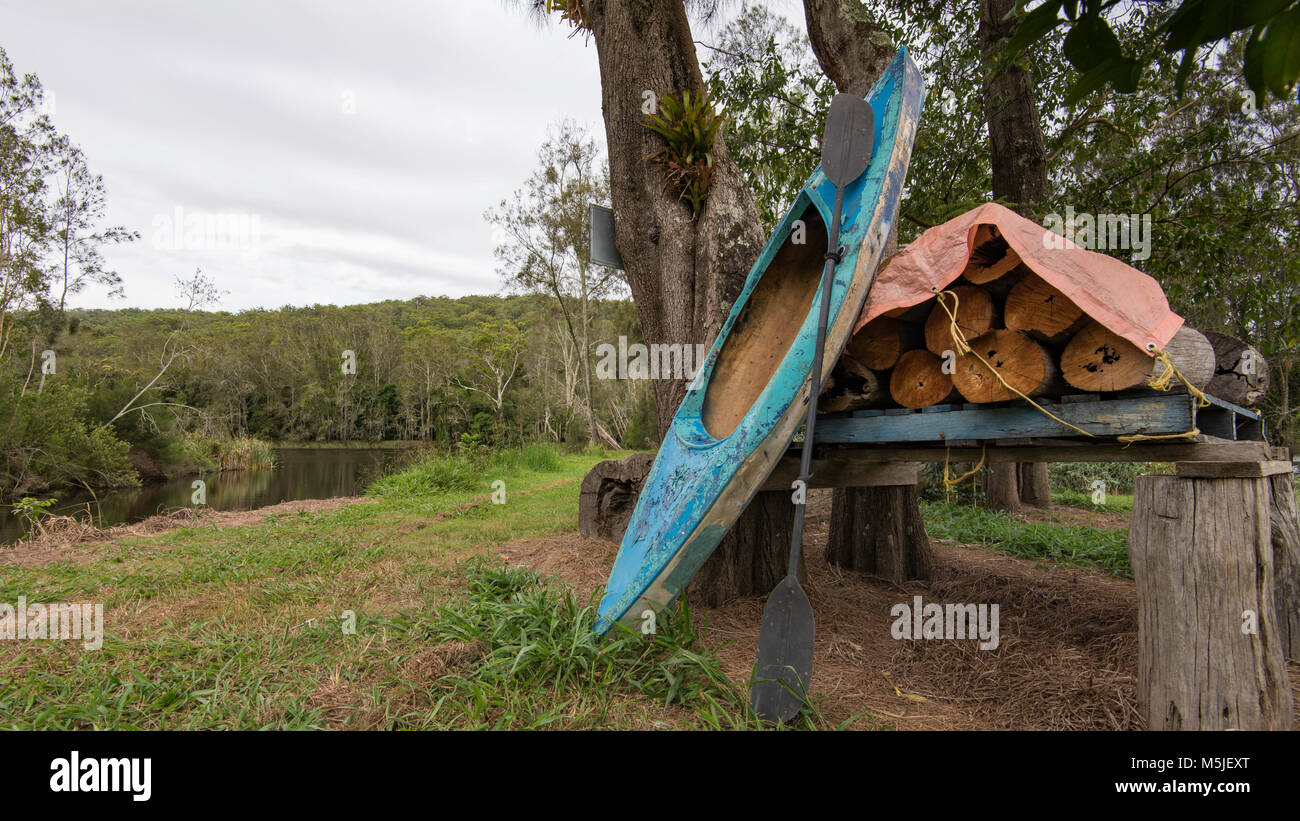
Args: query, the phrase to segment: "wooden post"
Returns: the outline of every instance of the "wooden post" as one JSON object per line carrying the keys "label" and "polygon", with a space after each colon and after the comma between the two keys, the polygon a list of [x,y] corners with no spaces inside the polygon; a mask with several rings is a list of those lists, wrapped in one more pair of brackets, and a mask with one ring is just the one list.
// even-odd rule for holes
{"label": "wooden post", "polygon": [[1140,476],[1137,480],[1128,547],[1138,591],[1139,629],[1139,707],[1149,730],[1290,729],[1293,724],[1292,696],[1274,609],[1273,549],[1269,533],[1269,479],[1258,476],[1251,478],[1205,478],[1201,476]]}
{"label": "wooden post", "polygon": [[1283,653],[1287,658],[1300,660],[1300,522],[1292,476],[1289,472],[1269,477],[1270,491],[1270,525],[1274,564],[1274,591],[1278,625]]}
{"label": "wooden post", "polygon": [[916,487],[915,483],[908,485],[886,485],[871,487],[834,488],[826,554],[827,562],[843,568],[869,573],[896,583],[914,579],[929,580],[932,570],[931,549],[920,514]]}

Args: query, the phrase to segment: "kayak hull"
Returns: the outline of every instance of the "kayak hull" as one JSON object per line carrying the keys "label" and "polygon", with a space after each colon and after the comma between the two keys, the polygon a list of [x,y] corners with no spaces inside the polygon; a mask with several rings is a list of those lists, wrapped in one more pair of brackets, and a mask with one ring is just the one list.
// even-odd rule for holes
{"label": "kayak hull", "polygon": [[[801,251],[802,276],[814,286],[819,285],[835,189],[819,168],[810,178],[751,270],[746,284],[680,406],[641,491],[600,604],[595,630],[603,634],[619,624],[635,630],[648,618],[673,602],[714,550],[784,454],[806,415],[821,293],[819,287],[805,294],[806,306],[779,294],[774,297],[761,289],[764,277],[780,266],[803,231],[814,252]],[[845,189],[840,241],[844,256],[834,269],[822,378],[828,375],[851,334],[895,221],[924,92],[920,73],[905,51],[900,51],[868,97],[876,116],[876,150],[865,174]],[[771,337],[760,324],[783,310],[792,318],[789,344],[765,380],[755,399],[739,411],[718,410],[737,398],[748,399],[745,382],[724,367],[749,355],[751,368],[763,366],[763,355],[737,349],[735,339]],[[751,300],[761,307],[766,297],[769,316],[752,317]]]}

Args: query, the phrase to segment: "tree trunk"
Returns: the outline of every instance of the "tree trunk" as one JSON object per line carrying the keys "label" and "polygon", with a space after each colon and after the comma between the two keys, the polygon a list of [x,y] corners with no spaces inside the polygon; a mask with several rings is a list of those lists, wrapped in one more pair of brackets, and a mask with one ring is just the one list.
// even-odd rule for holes
{"label": "tree trunk", "polygon": [[[609,156],[616,243],[624,264],[646,345],[712,343],[764,242],[757,209],[743,178],[721,135],[711,149],[713,173],[704,205],[694,220],[690,206],[665,186],[665,168],[645,160],[663,147],[662,139],[641,124],[646,120],[642,106],[667,94],[680,98],[682,91],[702,92],[703,83],[689,23],[681,0],[586,0],[583,5],[597,48],[602,84],[602,103]],[[705,601],[720,601],[749,592],[768,592],[782,576],[766,569],[783,568],[789,545],[788,536],[764,536],[778,518],[775,499],[759,494],[699,573],[693,588]],[[686,380],[659,379],[653,383],[660,436],[665,436],[686,389]],[[792,507],[788,494],[779,494],[786,508]]]}
{"label": "tree trunk", "polygon": [[[812,48],[824,73],[833,81],[840,92],[865,96],[892,58],[895,48],[881,27],[874,22],[861,0],[804,0],[806,25]],[[925,535],[915,487],[876,487],[836,489],[829,526],[829,539],[843,545],[858,540],[874,544],[878,540],[873,531],[866,531],[870,517],[851,515],[850,511],[884,511],[885,520],[910,523],[892,531],[900,535],[895,550],[900,558],[895,564],[903,569],[924,567],[928,579],[929,543]],[[887,244],[886,254],[893,253],[897,245],[897,228],[895,224]]]}
{"label": "tree trunk", "polygon": [[895,47],[880,25],[876,23],[861,0],[805,0],[804,4],[807,29],[811,46],[820,66],[840,92],[864,97],[893,57]]}
{"label": "tree trunk", "polygon": [[[738,596],[765,596],[785,577],[793,532],[794,512],[790,491],[759,491],[687,588],[687,594],[693,603],[714,608]],[[799,572],[801,582],[806,582],[807,562],[801,562]]]}
{"label": "tree trunk", "polygon": [[985,481],[985,495],[988,506],[994,509],[1002,510],[1014,515],[1021,512],[1021,497],[1019,485],[1019,464],[1010,462],[996,462],[990,465]]}
{"label": "tree trunk", "polygon": [[931,577],[932,565],[930,546],[919,510],[916,486],[883,486],[877,487],[834,489],[832,497],[831,527],[826,552],[827,561],[840,567],[868,573],[898,583],[915,579],[927,580]]}
{"label": "tree trunk", "polygon": [[[1047,156],[1030,72],[1016,62],[989,73],[984,92],[985,111],[989,128],[993,195],[997,199],[1006,201],[1023,215],[1029,216],[1048,194]],[[981,48],[986,57],[991,57],[1002,39],[1011,36],[1016,26],[1016,17],[1007,18],[1017,5],[1016,0],[985,0],[979,28]]]}
{"label": "tree trunk", "polygon": [[[712,147],[713,175],[701,213],[693,220],[691,207],[665,186],[665,168],[645,160],[663,147],[662,139],[644,126],[643,104],[669,94],[680,97],[683,91],[701,92],[703,82],[686,13],[681,0],[589,0],[583,4],[598,51],[617,246],[623,260],[646,345],[712,343],[764,242],[755,203],[723,139],[718,138]],[[661,435],[666,432],[685,392],[686,380],[659,379],[653,383]]]}
{"label": "tree trunk", "polygon": [[1049,507],[1051,503],[1050,486],[1047,463],[1018,463],[1018,473],[1020,500],[1023,504],[1034,507],[1043,508]]}
{"label": "tree trunk", "polygon": [[[1030,72],[1018,64],[1012,64],[988,73],[984,91],[984,103],[989,132],[993,196],[1026,216],[1031,216],[1048,194],[1047,155]],[[1010,14],[1017,5],[1016,0],[984,0],[978,33],[983,53],[988,58],[994,54],[1000,41],[1011,36],[1016,26],[1016,18]],[[990,506],[1018,513],[1021,499],[1018,477],[1021,470],[1038,470],[1025,465],[992,465],[987,494]],[[1039,488],[1034,492],[1044,491],[1050,497],[1050,488]]]}

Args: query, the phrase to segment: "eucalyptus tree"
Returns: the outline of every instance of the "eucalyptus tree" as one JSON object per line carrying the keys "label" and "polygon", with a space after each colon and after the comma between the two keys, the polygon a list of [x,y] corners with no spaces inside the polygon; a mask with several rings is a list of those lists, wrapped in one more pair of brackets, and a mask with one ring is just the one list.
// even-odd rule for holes
{"label": "eucalyptus tree", "polygon": [[591,370],[591,332],[594,302],[617,294],[625,288],[620,271],[595,265],[590,260],[589,235],[589,204],[608,202],[608,171],[601,162],[599,148],[586,129],[569,119],[552,127],[538,154],[538,166],[522,187],[485,214],[485,218],[499,229],[495,253],[502,266],[498,269],[508,286],[522,291],[544,293],[555,301],[577,353],[590,442],[597,443],[599,426],[594,409]]}

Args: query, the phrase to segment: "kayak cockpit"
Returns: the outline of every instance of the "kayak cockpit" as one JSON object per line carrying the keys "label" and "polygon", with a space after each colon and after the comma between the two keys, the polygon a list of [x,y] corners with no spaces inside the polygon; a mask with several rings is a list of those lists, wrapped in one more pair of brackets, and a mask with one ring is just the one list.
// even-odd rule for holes
{"label": "kayak cockpit", "polygon": [[771,381],[804,325],[821,282],[826,250],[827,228],[818,209],[809,201],[802,214],[790,223],[791,229],[746,300],[716,358],[702,404],[702,422],[708,433],[717,440],[731,435]]}

